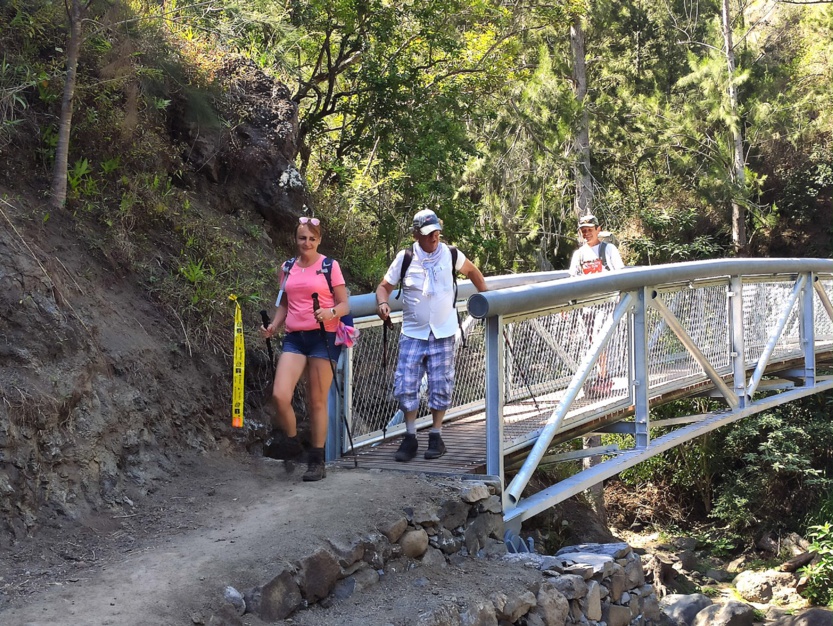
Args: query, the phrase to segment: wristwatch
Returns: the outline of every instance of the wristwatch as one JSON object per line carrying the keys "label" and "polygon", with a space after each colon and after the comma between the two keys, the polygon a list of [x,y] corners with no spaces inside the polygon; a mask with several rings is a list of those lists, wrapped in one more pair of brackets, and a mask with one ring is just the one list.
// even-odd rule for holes
{"label": "wristwatch", "polygon": [[332,317],[335,318],[337,316],[335,307],[331,308]]}

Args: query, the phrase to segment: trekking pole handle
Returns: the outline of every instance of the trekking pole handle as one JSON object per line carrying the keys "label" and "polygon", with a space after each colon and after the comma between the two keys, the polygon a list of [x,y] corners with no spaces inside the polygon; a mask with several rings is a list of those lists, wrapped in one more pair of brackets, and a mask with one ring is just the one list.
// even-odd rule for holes
{"label": "trekking pole handle", "polygon": [[[267,338],[266,343],[270,361],[270,363],[274,363],[274,357],[272,345],[271,338]],[[268,329],[270,322],[268,315],[266,310],[261,310],[260,313],[262,320],[264,328]]]}
{"label": "trekking pole handle", "polygon": [[[311,294],[313,304],[313,308],[314,312],[320,309],[319,294],[315,292]],[[322,319],[319,323],[320,328],[322,332],[326,332],[323,320]]]}

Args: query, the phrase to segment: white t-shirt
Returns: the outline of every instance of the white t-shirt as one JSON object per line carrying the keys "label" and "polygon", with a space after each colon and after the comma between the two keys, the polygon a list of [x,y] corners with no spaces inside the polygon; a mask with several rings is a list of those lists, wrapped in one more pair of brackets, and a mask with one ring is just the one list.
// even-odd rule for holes
{"label": "white t-shirt", "polygon": [[[457,319],[454,298],[454,286],[451,267],[452,259],[450,250],[446,244],[440,242],[439,259],[432,269],[426,270],[421,260],[426,254],[415,241],[412,247],[413,256],[403,281],[402,291],[403,320],[402,333],[408,337],[427,340],[432,332],[437,339],[453,336],[457,330]],[[390,285],[398,286],[405,251],[401,250],[388,269],[384,279]],[[455,271],[459,271],[467,259],[462,252],[458,250]],[[425,285],[428,280],[428,271],[433,272],[433,294],[430,285]]]}
{"label": "white t-shirt", "polygon": [[605,253],[607,264],[606,269],[599,256],[600,243],[592,247],[586,244],[583,245],[574,252],[571,262],[569,271],[571,276],[579,276],[607,271],[613,271],[623,269],[624,265],[620,254],[616,246],[610,243],[606,244]]}

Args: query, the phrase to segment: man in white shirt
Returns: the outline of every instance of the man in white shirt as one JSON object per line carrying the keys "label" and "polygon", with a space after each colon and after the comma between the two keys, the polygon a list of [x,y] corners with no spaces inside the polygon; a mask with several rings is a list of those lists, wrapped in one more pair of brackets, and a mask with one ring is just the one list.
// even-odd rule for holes
{"label": "man in white shirt", "polygon": [[595,215],[585,215],[579,219],[579,229],[581,236],[585,243],[574,252],[570,266],[570,276],[578,276],[606,271],[616,271],[624,268],[624,264],[617,248],[613,245],[600,240],[601,227]]}
{"label": "man in white shirt", "polygon": [[[601,229],[598,220],[594,215],[585,215],[580,218],[579,223],[580,234],[585,243],[573,253],[569,271],[571,276],[580,276],[623,269],[624,264],[617,248],[612,244],[600,240]],[[610,393],[612,386],[612,382],[607,374],[607,352],[600,354],[598,361],[598,374],[596,379],[585,385],[585,394],[588,399],[595,399]],[[583,318],[587,329],[588,341],[592,341],[593,330],[596,321],[596,310],[588,309],[583,312]]]}
{"label": "man in white shirt", "polygon": [[[444,416],[451,403],[454,381],[454,342],[458,326],[455,302],[454,271],[465,275],[479,291],[486,291],[487,287],[482,272],[457,250],[455,267],[452,268],[452,253],[448,246],[440,242],[442,223],[433,211],[426,209],[415,214],[413,221],[413,234],[415,241],[411,248],[399,252],[376,290],[377,312],[383,321],[390,316],[389,299],[397,284],[402,283],[403,305],[403,318],[398,360],[394,383],[394,393],[405,416],[406,434],[395,456],[396,461],[406,462],[414,458],[417,452],[416,419],[419,406],[419,387],[421,379],[428,372],[428,404],[433,419],[428,448],[424,455],[426,459],[437,459],[447,451],[441,436],[441,430]],[[409,263],[401,281],[403,263]]]}

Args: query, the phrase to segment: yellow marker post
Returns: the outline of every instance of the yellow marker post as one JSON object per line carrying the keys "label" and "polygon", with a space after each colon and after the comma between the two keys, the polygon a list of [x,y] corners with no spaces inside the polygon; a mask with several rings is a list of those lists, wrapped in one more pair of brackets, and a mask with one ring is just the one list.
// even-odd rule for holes
{"label": "yellow marker post", "polygon": [[242,428],[244,423],[243,411],[244,409],[244,382],[245,360],[245,345],[243,331],[241,308],[237,299],[236,295],[232,294],[228,298],[235,302],[234,331],[233,391],[232,394],[232,426],[238,428]]}

